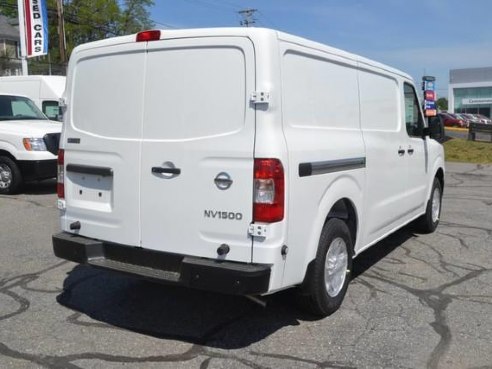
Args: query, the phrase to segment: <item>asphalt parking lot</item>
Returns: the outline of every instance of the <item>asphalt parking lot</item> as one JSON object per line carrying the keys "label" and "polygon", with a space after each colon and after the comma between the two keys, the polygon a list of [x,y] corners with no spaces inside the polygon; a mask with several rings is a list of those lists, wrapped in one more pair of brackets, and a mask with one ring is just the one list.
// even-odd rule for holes
{"label": "asphalt parking lot", "polygon": [[24,194],[13,196],[0,196],[0,368],[287,368],[492,368],[492,166],[448,163],[441,224],[435,234],[418,236],[407,226],[358,257],[355,263],[355,275],[341,309],[330,317],[318,320],[304,314],[295,307],[289,291],[269,297],[267,307],[263,308],[243,298],[163,286],[59,260],[52,255],[51,234],[59,231],[53,181],[29,186]]}

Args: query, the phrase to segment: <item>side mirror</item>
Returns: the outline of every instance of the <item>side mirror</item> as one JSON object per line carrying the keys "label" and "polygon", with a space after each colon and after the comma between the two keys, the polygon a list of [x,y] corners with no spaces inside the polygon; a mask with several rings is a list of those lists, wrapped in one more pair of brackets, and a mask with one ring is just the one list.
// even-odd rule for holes
{"label": "side mirror", "polygon": [[443,142],[445,138],[444,127],[443,123],[440,118],[438,116],[434,117],[430,117],[428,123],[428,127],[424,128],[424,136],[428,136],[433,139],[441,143]]}

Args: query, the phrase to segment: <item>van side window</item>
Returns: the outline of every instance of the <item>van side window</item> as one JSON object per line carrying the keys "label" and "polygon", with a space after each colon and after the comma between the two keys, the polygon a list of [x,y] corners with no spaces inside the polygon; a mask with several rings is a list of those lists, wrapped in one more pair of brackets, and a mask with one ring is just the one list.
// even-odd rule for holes
{"label": "van side window", "polygon": [[58,101],[43,101],[42,104],[42,110],[43,112],[49,119],[54,120],[58,120],[59,118],[59,106]]}
{"label": "van side window", "polygon": [[409,136],[416,137],[421,137],[423,128],[423,119],[420,111],[418,99],[414,89],[410,84],[404,83],[404,90],[405,112],[405,119],[407,132]]}

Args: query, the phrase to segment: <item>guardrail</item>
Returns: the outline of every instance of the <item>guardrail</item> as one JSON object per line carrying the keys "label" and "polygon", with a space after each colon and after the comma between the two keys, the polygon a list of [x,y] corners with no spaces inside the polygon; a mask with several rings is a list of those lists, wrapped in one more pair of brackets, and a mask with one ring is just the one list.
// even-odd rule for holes
{"label": "guardrail", "polygon": [[476,133],[489,134],[490,136],[490,140],[492,143],[492,125],[488,124],[478,123],[470,123],[468,134],[468,140],[476,141]]}

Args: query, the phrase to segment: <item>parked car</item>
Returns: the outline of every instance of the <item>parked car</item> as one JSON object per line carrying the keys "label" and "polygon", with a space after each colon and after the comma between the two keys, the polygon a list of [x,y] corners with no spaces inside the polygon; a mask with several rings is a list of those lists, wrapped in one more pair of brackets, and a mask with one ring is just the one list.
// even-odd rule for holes
{"label": "parked car", "polygon": [[34,102],[25,96],[0,94],[0,194],[11,194],[16,192],[25,181],[40,180],[55,177],[57,173],[57,154],[62,123],[51,121],[37,108]]}
{"label": "parked car", "polygon": [[470,123],[480,123],[480,118],[476,117],[474,114],[462,113],[460,115],[465,117],[468,121]]}
{"label": "parked car", "polygon": [[58,199],[62,232],[53,236],[54,255],[80,263],[188,287],[240,295],[261,296],[295,286],[300,303],[315,315],[326,316],[340,307],[350,280],[353,258],[391,233],[414,220],[423,232],[433,232],[439,223],[444,177],[444,156],[442,144],[431,138],[431,128],[426,126],[414,82],[408,74],[359,56],[274,30],[255,28],[208,29],[151,31],[77,46],[70,56],[66,95],[66,112],[59,156]]}
{"label": "parked car", "polygon": [[455,113],[453,114],[449,114],[456,119],[461,120],[465,122],[465,127],[468,128],[470,123],[471,123],[471,120],[463,114],[459,113]]}
{"label": "parked car", "polygon": [[446,127],[453,127],[466,128],[467,124],[464,120],[454,116],[450,113],[439,113]]}
{"label": "parked car", "polygon": [[491,119],[481,114],[476,114],[476,116],[480,121],[480,123],[488,124],[492,124],[492,123]]}

